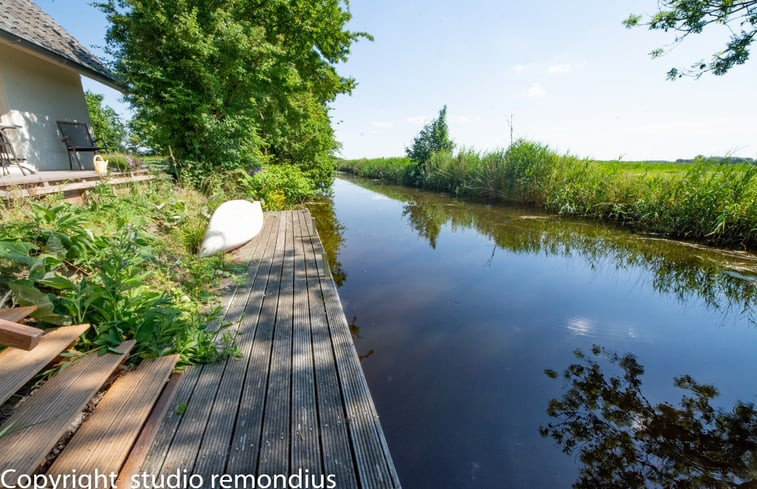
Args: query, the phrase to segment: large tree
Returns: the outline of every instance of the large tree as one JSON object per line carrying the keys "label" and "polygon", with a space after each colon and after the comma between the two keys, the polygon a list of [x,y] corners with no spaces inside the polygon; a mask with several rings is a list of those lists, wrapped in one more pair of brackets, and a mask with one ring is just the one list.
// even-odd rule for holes
{"label": "large tree", "polygon": [[134,107],[143,131],[154,146],[192,164],[199,175],[228,168],[249,168],[264,162],[298,164],[321,184],[330,177],[331,154],[337,147],[328,113],[328,105],[338,94],[349,93],[355,85],[355,80],[338,75],[334,65],[346,60],[352,43],[363,34],[347,31],[345,25],[351,17],[346,3],[339,0],[110,0],[97,4],[108,16],[110,23],[107,39],[115,70],[128,86],[128,99]]}
{"label": "large tree", "polygon": [[677,34],[670,46],[653,50],[650,54],[655,58],[662,56],[672,48],[684,41],[689,35],[702,33],[706,28],[719,25],[729,31],[730,37],[724,48],[714,53],[709,61],[702,60],[695,63],[689,68],[673,68],[668,71],[668,79],[674,79],[684,76],[693,76],[698,77],[707,72],[717,75],[723,75],[736,65],[742,64],[748,59],[750,46],[757,34],[757,0],[658,0],[658,12],[646,17],[636,14],[631,15],[623,22],[628,28],[645,25],[651,30],[673,31]]}

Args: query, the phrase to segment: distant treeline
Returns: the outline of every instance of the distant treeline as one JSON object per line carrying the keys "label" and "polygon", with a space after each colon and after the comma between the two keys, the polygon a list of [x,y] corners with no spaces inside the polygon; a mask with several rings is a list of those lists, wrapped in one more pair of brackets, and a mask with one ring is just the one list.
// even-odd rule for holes
{"label": "distant treeline", "polygon": [[558,154],[544,145],[521,139],[506,149],[483,153],[468,149],[436,152],[423,164],[406,157],[337,161],[337,169],[360,176],[380,179],[387,182],[449,192],[458,196],[539,206],[556,213],[620,222],[642,231],[717,245],[757,250],[757,167],[751,159],[718,158],[710,159],[697,158],[689,162],[602,162]]}

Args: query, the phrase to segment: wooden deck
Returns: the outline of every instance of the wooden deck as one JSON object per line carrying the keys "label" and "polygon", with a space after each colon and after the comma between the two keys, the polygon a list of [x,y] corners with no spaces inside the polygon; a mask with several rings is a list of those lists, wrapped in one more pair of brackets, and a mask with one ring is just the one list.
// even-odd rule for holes
{"label": "wooden deck", "polygon": [[93,188],[101,182],[116,185],[153,179],[157,177],[148,170],[137,170],[129,173],[115,172],[110,172],[107,177],[101,176],[94,171],[86,170],[67,171],[42,171],[27,175],[23,175],[14,173],[0,177],[0,199],[15,199],[33,197],[40,197],[54,193],[63,194],[65,200],[79,201],[83,193]]}
{"label": "wooden deck", "polygon": [[263,231],[239,252],[242,259],[249,263],[246,280],[227,293],[224,300],[225,320],[232,325],[218,334],[233,335],[242,356],[218,363],[194,367],[184,373],[177,394],[139,472],[140,480],[152,483],[177,472],[204,481],[203,487],[220,487],[221,475],[236,483],[225,487],[259,487],[241,476],[256,476],[260,485],[282,487],[282,477],[302,476],[302,487],[377,488],[401,487],[355,350],[336,287],[328,271],[324,252],[308,210],[266,213]]}

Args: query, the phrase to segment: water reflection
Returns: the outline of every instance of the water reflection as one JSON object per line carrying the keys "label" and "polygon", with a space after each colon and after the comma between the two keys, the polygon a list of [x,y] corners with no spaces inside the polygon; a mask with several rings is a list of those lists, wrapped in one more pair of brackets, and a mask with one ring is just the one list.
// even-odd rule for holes
{"label": "water reflection", "polygon": [[719,387],[721,406],[733,406],[737,399],[754,400],[754,383],[743,380],[757,378],[754,282],[754,257],[642,237],[597,224],[559,220],[532,210],[463,203],[446,196],[400,188],[369,185],[374,191],[337,179],[334,188],[334,205],[312,206],[333,269],[343,271],[339,293],[348,318],[352,318],[356,350],[363,354],[363,368],[404,487],[467,488],[569,487],[582,470],[574,457],[565,457],[550,439],[541,438],[537,428],[553,421],[543,409],[561,391],[543,372],[544,366],[569,366],[576,348],[589,351],[596,342],[618,351],[632,351],[646,361],[645,393],[651,406],[680,397],[669,380],[684,373]]}
{"label": "water reflection", "polygon": [[562,397],[550,400],[547,412],[553,421],[540,428],[541,436],[552,438],[565,454],[576,456],[580,462],[579,477],[572,487],[581,489],[614,488],[620,489],[673,488],[757,488],[757,412],[752,404],[738,402],[728,410],[713,407],[711,403],[718,395],[716,387],[698,383],[687,374],[674,379],[674,385],[684,392],[677,406],[666,403],[652,404],[642,392],[642,376],[644,368],[633,354],[619,355],[595,344],[589,354],[576,350],[577,362],[572,364],[560,374],[552,370],[544,371],[553,379],[562,378],[565,384]]}
{"label": "water reflection", "polygon": [[344,240],[343,236],[344,226],[337,218],[334,209],[334,204],[332,198],[324,198],[317,201],[310,202],[308,206],[315,221],[316,227],[324,248],[331,273],[337,287],[341,287],[347,278],[347,274],[339,260],[339,251],[343,244]]}
{"label": "water reflection", "polygon": [[702,246],[634,234],[607,226],[543,215],[537,210],[456,202],[446,195],[393,186],[388,186],[361,180],[360,185],[403,202],[403,215],[410,227],[435,250],[439,234],[443,228],[472,228],[492,240],[495,246],[486,265],[490,266],[496,258],[496,247],[518,253],[553,255],[582,258],[593,268],[610,264],[618,269],[639,267],[652,272],[654,290],[683,302],[693,296],[702,299],[710,308],[726,314],[735,314],[744,318],[752,325],[757,323],[757,257],[745,252],[716,250]]}

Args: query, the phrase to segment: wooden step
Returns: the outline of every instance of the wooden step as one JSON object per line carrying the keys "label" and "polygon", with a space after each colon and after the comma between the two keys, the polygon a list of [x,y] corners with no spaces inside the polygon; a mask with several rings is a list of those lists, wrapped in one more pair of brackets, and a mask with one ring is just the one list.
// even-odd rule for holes
{"label": "wooden step", "polygon": [[88,324],[61,327],[50,331],[43,335],[38,346],[30,352],[11,348],[0,352],[0,405],[6,401],[35,375],[58,356],[61,352],[73,345],[77,340],[88,328]]}
{"label": "wooden step", "polygon": [[25,307],[5,308],[0,310],[0,319],[13,322],[18,322],[23,319],[30,315],[37,310],[38,306],[23,306]]}
{"label": "wooden step", "polygon": [[170,378],[133,446],[126,461],[121,468],[115,487],[120,489],[132,487],[132,476],[138,474],[157,435],[164,419],[173,403],[183,379],[183,372],[176,372]]}
{"label": "wooden step", "polygon": [[70,474],[75,470],[77,474],[118,474],[152,409],[178,360],[178,354],[143,361],[137,369],[122,376],[111,386],[92,414],[81,426],[46,473],[52,476]]}
{"label": "wooden step", "polygon": [[9,470],[15,471],[5,475],[5,482],[15,487],[19,475],[32,474],[45,460],[46,456],[64,434],[90,400],[125,359],[135,342],[130,340],[121,344],[118,349],[119,353],[108,353],[104,355],[92,352],[78,359],[58,373],[47,382],[8,419],[0,428],[3,434],[0,438],[0,473]]}
{"label": "wooden step", "polygon": [[41,337],[44,333],[44,330],[24,325],[3,319],[0,319],[0,346],[5,346],[24,350],[28,351],[33,349],[39,342]]}

